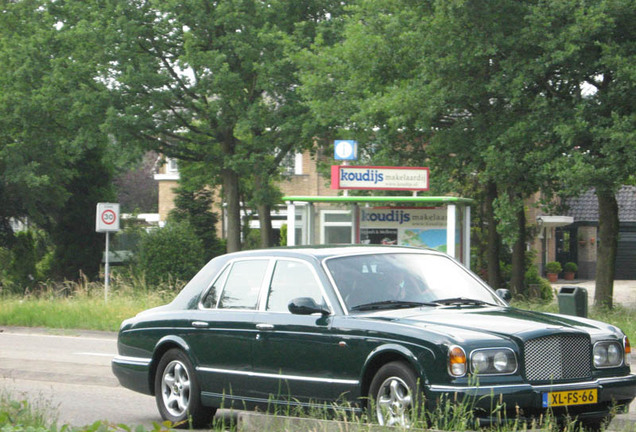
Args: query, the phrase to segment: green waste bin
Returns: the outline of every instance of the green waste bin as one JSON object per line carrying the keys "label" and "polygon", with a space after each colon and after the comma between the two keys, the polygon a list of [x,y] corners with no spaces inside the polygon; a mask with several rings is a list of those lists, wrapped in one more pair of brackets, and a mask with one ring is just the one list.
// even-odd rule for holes
{"label": "green waste bin", "polygon": [[557,296],[558,297],[559,313],[564,314],[582,317],[587,317],[588,313],[588,304],[587,291],[585,288],[574,286],[563,286],[560,290]]}

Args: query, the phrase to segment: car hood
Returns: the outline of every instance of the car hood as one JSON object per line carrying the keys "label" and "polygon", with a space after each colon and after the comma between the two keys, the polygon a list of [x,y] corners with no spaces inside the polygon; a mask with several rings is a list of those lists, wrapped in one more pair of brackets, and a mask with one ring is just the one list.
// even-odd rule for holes
{"label": "car hood", "polygon": [[432,308],[428,307],[382,311],[365,314],[366,318],[389,321],[397,324],[414,326],[454,336],[458,338],[469,337],[467,333],[478,333],[495,337],[509,337],[513,336],[523,339],[535,337],[544,334],[551,334],[563,332],[584,332],[589,334],[593,339],[602,335],[613,335],[619,338],[622,334],[618,328],[604,323],[579,317],[536,312],[507,307],[473,306],[451,306]]}

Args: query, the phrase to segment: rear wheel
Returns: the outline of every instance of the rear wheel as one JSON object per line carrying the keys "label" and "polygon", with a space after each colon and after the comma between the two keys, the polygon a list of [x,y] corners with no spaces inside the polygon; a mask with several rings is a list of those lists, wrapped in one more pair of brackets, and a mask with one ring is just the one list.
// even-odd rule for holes
{"label": "rear wheel", "polygon": [[200,388],[195,375],[193,366],[185,353],[178,349],[171,349],[165,353],[159,362],[155,379],[155,398],[160,413],[163,419],[175,423],[175,427],[191,427],[195,428],[207,426],[210,422],[217,409],[203,406],[200,401]]}
{"label": "rear wheel", "polygon": [[407,363],[402,361],[395,361],[382,366],[375,375],[370,386],[370,396],[368,408],[369,412],[380,425],[410,427],[417,419],[422,407],[423,397],[419,387],[417,375]]}

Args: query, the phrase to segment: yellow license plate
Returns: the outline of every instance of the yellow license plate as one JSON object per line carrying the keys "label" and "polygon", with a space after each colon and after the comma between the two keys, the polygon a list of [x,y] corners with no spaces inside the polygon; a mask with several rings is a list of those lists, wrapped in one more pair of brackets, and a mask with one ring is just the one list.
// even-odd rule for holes
{"label": "yellow license plate", "polygon": [[598,402],[598,393],[597,389],[587,389],[585,390],[578,390],[554,392],[543,393],[543,407],[567,406],[576,405],[593,404]]}

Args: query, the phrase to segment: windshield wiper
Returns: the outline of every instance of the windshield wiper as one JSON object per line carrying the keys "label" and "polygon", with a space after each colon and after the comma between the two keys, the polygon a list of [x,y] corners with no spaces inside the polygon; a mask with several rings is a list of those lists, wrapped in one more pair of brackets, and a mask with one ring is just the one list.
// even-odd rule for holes
{"label": "windshield wiper", "polygon": [[439,305],[493,305],[482,300],[460,297],[456,297],[454,298],[448,298],[444,299],[434,300],[434,304],[435,303]]}
{"label": "windshield wiper", "polygon": [[363,304],[354,306],[349,309],[355,311],[386,309],[411,308],[422,306],[439,306],[435,303],[425,302],[399,301],[400,300],[383,300],[385,301],[380,301]]}

